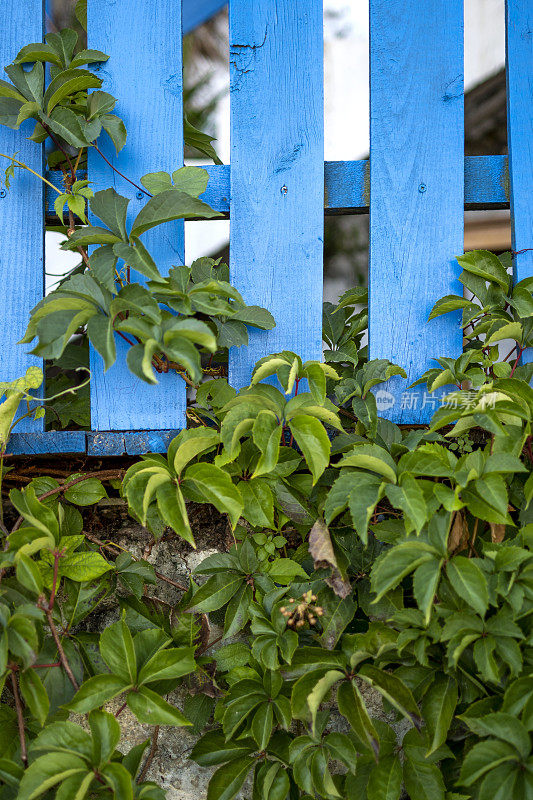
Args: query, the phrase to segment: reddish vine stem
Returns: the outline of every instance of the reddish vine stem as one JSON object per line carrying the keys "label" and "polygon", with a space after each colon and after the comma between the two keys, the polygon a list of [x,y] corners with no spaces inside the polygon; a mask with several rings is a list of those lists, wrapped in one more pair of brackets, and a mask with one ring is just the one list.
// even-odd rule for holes
{"label": "reddish vine stem", "polygon": [[524,346],[520,345],[518,348],[517,357],[509,377],[512,377],[519,363],[520,359],[521,356],[525,348]]}
{"label": "reddish vine stem", "polygon": [[[121,548],[111,542],[105,542],[90,534],[85,533],[85,536],[88,540],[111,553],[116,554],[114,549],[123,550]],[[169,578],[158,571],[154,570],[156,577],[161,580],[183,591],[187,591],[187,587],[180,583]]]}
{"label": "reddish vine stem", "polygon": [[155,725],[153,733],[151,747],[148,755],[144,765],[137,779],[137,783],[141,783],[145,778],[150,767],[156,752],[158,743],[158,738],[160,727],[159,725]]}
{"label": "reddish vine stem", "polygon": [[11,680],[17,718],[17,724],[20,743],[21,759],[26,767],[27,764],[27,750],[26,745],[23,712],[22,706],[18,689],[17,679],[14,671],[11,671]]}
{"label": "reddish vine stem", "polygon": [[60,661],[62,666],[75,690],[78,691],[79,687],[71,668],[63,648],[60,637],[54,623],[52,615],[52,611],[47,608],[44,609],[49,626],[57,648]]}
{"label": "reddish vine stem", "polygon": [[[38,499],[41,500],[59,493],[87,479],[95,477],[101,480],[121,479],[124,475],[124,470],[109,470],[105,471],[98,471],[86,473],[79,477],[65,483],[38,496]],[[23,521],[23,517],[20,515],[12,529],[12,533],[19,528]]]}
{"label": "reddish vine stem", "polygon": [[140,186],[130,179],[114,166],[99,148],[95,142],[92,145],[108,165],[119,175],[125,180],[141,192],[149,197],[153,197],[153,195],[144,188]]}

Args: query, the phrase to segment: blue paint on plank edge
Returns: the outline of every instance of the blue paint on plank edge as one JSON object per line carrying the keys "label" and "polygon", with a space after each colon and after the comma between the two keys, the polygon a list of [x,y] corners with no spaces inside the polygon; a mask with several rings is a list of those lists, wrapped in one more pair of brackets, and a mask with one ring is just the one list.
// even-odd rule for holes
{"label": "blue paint on plank edge", "polygon": [[9,441],[7,449],[7,455],[25,455],[84,454],[98,456],[137,455],[153,452],[166,452],[172,439],[178,434],[179,430],[173,430],[108,432],[86,431],[53,431],[42,433],[13,433]]}
{"label": "blue paint on plank edge", "polygon": [[[483,208],[509,208],[509,196],[508,157],[504,155],[470,156],[465,158],[464,166],[465,186],[465,207],[470,209]],[[325,214],[360,213],[368,213],[369,189],[366,176],[367,160],[353,161],[325,162]],[[203,167],[209,174],[209,182],[206,192],[200,197],[215,209],[229,217],[230,209],[230,165],[208,165]],[[56,194],[47,188],[46,195],[46,215],[49,220],[57,219],[53,206]],[[58,175],[57,171],[48,171],[45,177],[58,187],[62,185],[62,172]],[[87,176],[79,172],[80,179]]]}

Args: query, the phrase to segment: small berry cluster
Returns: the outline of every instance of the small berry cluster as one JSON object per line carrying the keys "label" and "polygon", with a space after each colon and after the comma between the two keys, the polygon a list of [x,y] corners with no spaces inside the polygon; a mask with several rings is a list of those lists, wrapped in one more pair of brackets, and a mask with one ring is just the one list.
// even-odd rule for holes
{"label": "small berry cluster", "polygon": [[304,593],[300,602],[298,602],[292,598],[289,601],[291,607],[280,607],[280,612],[287,620],[287,626],[298,630],[304,627],[307,621],[311,627],[317,622],[317,618],[324,614],[322,607],[314,605],[318,597],[310,591]]}

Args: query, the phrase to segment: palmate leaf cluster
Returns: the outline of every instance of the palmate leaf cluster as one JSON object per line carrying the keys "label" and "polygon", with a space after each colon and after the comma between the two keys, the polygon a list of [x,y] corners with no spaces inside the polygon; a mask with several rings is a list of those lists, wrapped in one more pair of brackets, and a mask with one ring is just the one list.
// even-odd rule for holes
{"label": "palmate leaf cluster", "polygon": [[[148,563],[85,536],[80,512],[107,494],[99,478],[73,474],[64,484],[45,476],[10,492],[10,504],[22,518],[5,540],[1,597],[3,693],[0,713],[12,735],[0,765],[1,790],[6,798],[97,796],[162,798],[165,793],[142,774],[143,747],[123,755],[117,748],[117,718],[108,712],[126,707],[141,724],[187,726],[202,734],[190,755],[199,765],[215,768],[208,790],[208,800],[231,800],[250,779],[256,800],[390,799],[483,800],[532,796],[533,487],[531,441],[533,393],[516,356],[504,376],[485,364],[484,381],[452,392],[427,429],[405,430],[378,416],[373,391],[401,369],[383,360],[370,361],[359,347],[356,367],[346,359],[319,364],[284,350],[257,363],[250,385],[237,392],[222,377],[201,382],[189,411],[191,426],[177,435],[166,454],[143,456],[117,485],[133,517],[147,527],[156,543],[168,529],[194,545],[191,503],[209,504],[226,516],[236,544],[201,561],[174,608],[151,596],[161,576]],[[85,633],[84,624],[119,588],[121,616],[101,633]],[[223,627],[221,644],[207,657],[203,631],[209,618]],[[221,267],[203,260],[189,274],[190,286],[199,286]],[[23,761],[13,692],[16,688],[22,709],[29,766]],[[173,690],[195,685],[206,686],[177,704]],[[344,720],[340,731],[328,725],[332,708]],[[85,729],[67,718],[71,712],[88,716]],[[156,176],[163,188],[180,177]],[[350,340],[351,315],[339,337]],[[387,716],[375,712],[378,697]],[[464,445],[474,427],[477,438]]]}

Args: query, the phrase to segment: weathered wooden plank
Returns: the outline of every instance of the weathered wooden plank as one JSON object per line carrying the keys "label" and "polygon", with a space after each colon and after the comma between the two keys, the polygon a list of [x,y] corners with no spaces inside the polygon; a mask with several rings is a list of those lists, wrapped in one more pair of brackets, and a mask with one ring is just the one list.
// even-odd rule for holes
{"label": "weathered wooden plank", "polygon": [[[104,133],[99,142],[108,159],[122,172],[137,183],[144,173],[160,170],[174,170],[183,163],[181,0],[137,0],[133,3],[126,0],[92,0],[88,5],[89,46],[106,52],[111,58],[97,73],[105,79],[103,88],[118,98],[116,112],[124,119],[128,132],[128,141],[118,158]],[[102,360],[96,353],[91,354],[91,423],[94,430],[135,430],[177,428],[185,426],[185,383],[174,373],[160,376],[157,387],[142,383],[129,373],[125,361],[127,343],[118,346],[117,362],[104,376]],[[144,240],[162,272],[173,264],[183,263],[184,255],[183,223],[170,223],[146,234]],[[147,198],[110,169],[95,150],[89,151],[89,172],[93,190],[114,186],[117,191],[131,199],[129,217],[137,214]]]}
{"label": "weathered wooden plank", "polygon": [[[507,87],[509,168],[511,195],[512,246],[514,253],[514,274],[517,282],[533,275],[533,71],[533,4],[520,0],[507,0],[506,7],[507,37]],[[533,352],[531,348],[522,356],[525,361],[533,361]]]}
{"label": "weathered wooden plank", "polygon": [[[509,190],[508,157],[503,155],[465,157],[464,164],[465,193],[464,198],[465,210],[496,209],[509,208]],[[325,188],[324,193],[324,211],[326,215],[368,213],[369,193],[369,182],[367,176],[369,160],[354,161],[325,162],[324,167]],[[230,209],[230,165],[209,165],[204,167],[210,174],[208,188],[201,198],[229,219]],[[55,193],[45,187],[47,218],[52,222],[57,221],[53,205]],[[61,177],[54,171],[47,171],[46,178],[59,187],[61,183]]]}
{"label": "weathered wooden plank", "polygon": [[267,307],[277,320],[275,330],[268,332],[250,332],[250,346],[230,353],[230,381],[235,387],[248,383],[254,363],[268,353],[287,349],[297,352],[305,359],[321,357],[322,258],[323,222],[323,61],[322,0],[237,0],[231,0],[230,13],[231,178],[231,228],[230,239],[232,280],[247,302]]}
{"label": "weathered wooden plank", "polygon": [[52,431],[42,433],[36,432],[24,433],[16,432],[11,435],[6,452],[11,455],[44,455],[56,453],[86,453],[86,433],[82,431]]}
{"label": "weathered wooden plank", "polygon": [[[431,366],[436,355],[458,356],[461,351],[461,331],[451,314],[427,324],[428,312],[439,297],[457,290],[455,255],[463,251],[464,174],[463,169],[463,0],[374,0],[370,5],[370,108],[371,124],[370,185],[370,289],[369,336],[370,358],[387,358],[405,368],[411,383]],[[378,407],[396,422],[415,423],[428,422],[434,410],[422,390],[406,392],[407,382],[396,377],[380,393]]]}
{"label": "weathered wooden plank", "polygon": [[227,0],[183,0],[183,35],[189,33],[207,21],[219,11],[227,4]]}
{"label": "weathered wooden plank", "polygon": [[[30,365],[42,365],[41,360],[27,354],[31,346],[16,345],[25,332],[31,309],[42,299],[44,278],[44,198],[43,183],[28,171],[18,170],[9,190],[0,181],[0,273],[2,281],[2,290],[0,294],[0,350],[2,357],[0,380],[12,380],[21,376]],[[0,5],[0,70],[13,61],[21,47],[28,43],[42,40],[44,15],[43,0],[4,0]],[[42,148],[27,139],[34,127],[34,122],[28,121],[17,131],[0,126],[0,152],[10,156],[17,153],[17,158],[42,175],[44,165]],[[17,432],[43,431],[43,419],[35,421],[24,419],[17,425]],[[0,158],[0,173],[10,164],[5,158]]]}
{"label": "weathered wooden plank", "polygon": [[171,441],[177,434],[178,430],[160,430],[156,431],[138,431],[134,433],[126,432],[87,432],[87,454],[93,456],[136,455],[153,452],[166,452]]}

